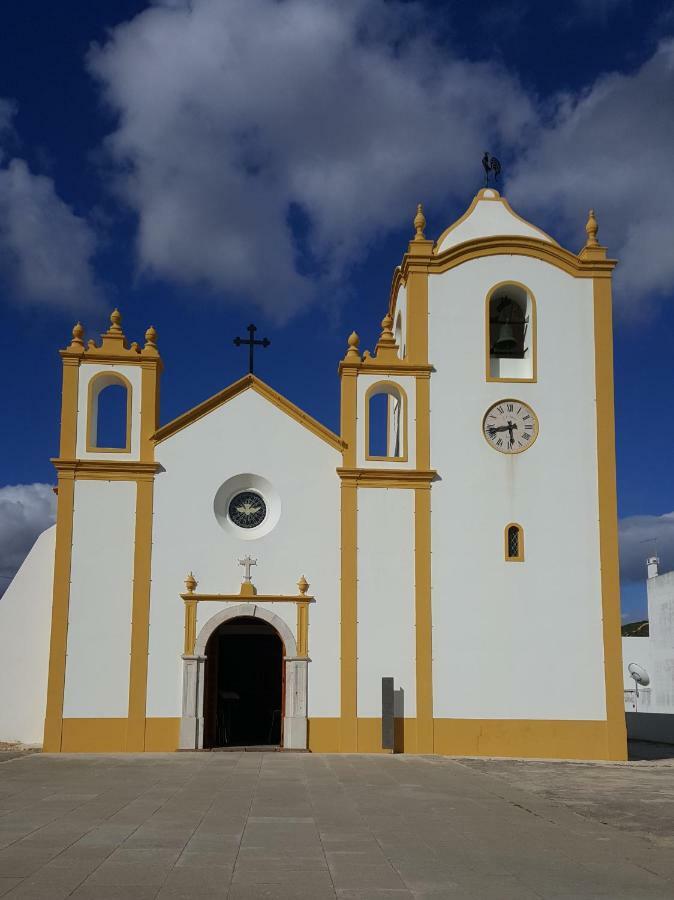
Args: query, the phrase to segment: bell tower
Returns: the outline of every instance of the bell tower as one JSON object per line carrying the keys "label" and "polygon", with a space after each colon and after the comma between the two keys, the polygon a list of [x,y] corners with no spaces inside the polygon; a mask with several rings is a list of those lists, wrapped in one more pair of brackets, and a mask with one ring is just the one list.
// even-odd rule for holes
{"label": "bell tower", "polygon": [[[428,266],[434,243],[424,238],[425,218],[420,204],[414,221],[415,233],[401,266],[396,270],[388,309],[374,354],[360,351],[358,334],[349,336],[347,352],[339,367],[341,382],[341,435],[345,444],[342,467],[338,471],[341,481],[341,685],[340,750],[349,752],[371,747],[380,723],[381,677],[394,676],[396,689],[404,695],[404,712],[400,717],[406,733],[405,746],[418,752],[433,752],[430,587],[430,486],[435,474],[430,467],[430,380],[432,369],[428,359]],[[384,626],[388,640],[380,640],[380,631]]]}
{"label": "bell tower", "polygon": [[[110,736],[111,729],[120,732],[118,743],[129,750],[143,750],[144,742],[153,486],[155,471],[153,435],[158,425],[159,381],[162,367],[153,326],[146,331],[144,347],[126,341],[119,311],[114,309],[99,345],[92,338],[85,346],[83,325],[76,323],[69,346],[62,350],[63,376],[59,456],[53,460],[58,476],[57,523],[50,656],[44,740],[44,751],[77,750],[83,742],[95,747],[97,735]],[[109,389],[124,393],[122,439],[111,447],[99,439],[102,404]],[[128,682],[112,685],[113,671],[129,671]],[[96,710],[115,709],[115,719],[99,719]],[[93,620],[97,623],[98,640],[86,639]],[[93,563],[102,557],[109,561],[105,572]],[[100,672],[100,679],[90,678],[93,671]]]}

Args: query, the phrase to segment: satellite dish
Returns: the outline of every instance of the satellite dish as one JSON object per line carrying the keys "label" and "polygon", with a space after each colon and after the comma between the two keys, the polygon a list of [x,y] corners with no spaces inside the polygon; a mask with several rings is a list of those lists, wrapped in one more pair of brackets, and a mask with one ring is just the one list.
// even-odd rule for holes
{"label": "satellite dish", "polygon": [[645,687],[650,684],[650,677],[645,669],[636,663],[630,663],[628,666],[628,671],[630,675],[638,685]]}

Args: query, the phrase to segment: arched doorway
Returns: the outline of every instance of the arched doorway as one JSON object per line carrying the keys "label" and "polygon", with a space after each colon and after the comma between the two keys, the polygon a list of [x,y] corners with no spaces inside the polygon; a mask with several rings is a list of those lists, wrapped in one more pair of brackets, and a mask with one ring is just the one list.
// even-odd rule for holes
{"label": "arched doorway", "polygon": [[283,643],[277,631],[269,622],[254,617],[240,617],[223,622],[211,635],[206,646],[206,656],[204,694],[204,747],[281,745],[282,737],[283,705],[283,668],[284,650]]}
{"label": "arched doorway", "polygon": [[308,671],[309,656],[297,656],[297,644],[293,632],[283,618],[255,603],[244,603],[218,611],[205,622],[198,632],[193,654],[182,654],[183,668],[182,713],[180,725],[179,747],[183,750],[204,748],[205,704],[205,672],[207,663],[206,648],[211,638],[223,624],[241,619],[261,620],[271,626],[280,638],[284,652],[282,685],[283,709],[282,741],[284,749],[307,749]]}

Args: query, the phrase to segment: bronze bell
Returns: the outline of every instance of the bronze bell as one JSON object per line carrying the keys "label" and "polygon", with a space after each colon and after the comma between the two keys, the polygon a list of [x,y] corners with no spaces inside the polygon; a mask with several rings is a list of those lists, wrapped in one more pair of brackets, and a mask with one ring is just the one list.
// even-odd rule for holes
{"label": "bronze bell", "polygon": [[517,347],[517,343],[512,326],[508,321],[498,325],[498,335],[493,347],[493,352],[497,354],[502,353],[509,353],[515,351]]}

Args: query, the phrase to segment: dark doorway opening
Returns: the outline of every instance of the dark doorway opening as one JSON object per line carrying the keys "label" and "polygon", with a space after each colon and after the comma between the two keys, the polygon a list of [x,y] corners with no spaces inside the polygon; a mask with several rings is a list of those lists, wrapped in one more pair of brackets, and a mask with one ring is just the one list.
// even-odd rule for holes
{"label": "dark doorway opening", "polygon": [[204,747],[280,745],[282,736],[283,698],[283,644],[276,630],[266,621],[254,618],[242,617],[226,621],[211,636],[207,644],[204,692]]}

